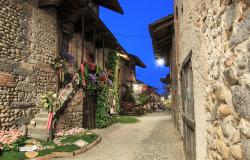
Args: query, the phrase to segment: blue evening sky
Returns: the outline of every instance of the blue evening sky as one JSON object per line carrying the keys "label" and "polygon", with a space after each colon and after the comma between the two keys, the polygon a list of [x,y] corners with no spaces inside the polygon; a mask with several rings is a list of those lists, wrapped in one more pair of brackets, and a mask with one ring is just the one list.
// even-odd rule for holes
{"label": "blue evening sky", "polygon": [[107,26],[112,32],[127,52],[136,55],[148,66],[144,69],[137,67],[137,79],[141,80],[147,84],[151,85],[159,89],[158,93],[163,93],[164,90],[163,85],[159,79],[165,77],[168,72],[169,74],[169,68],[165,67],[160,67],[156,66],[153,49],[152,46],[152,42],[149,34],[148,25],[172,13],[173,13],[173,0],[119,0],[120,3],[125,13],[124,15],[119,14],[111,11],[104,8],[101,8],[100,14],[101,18]]}

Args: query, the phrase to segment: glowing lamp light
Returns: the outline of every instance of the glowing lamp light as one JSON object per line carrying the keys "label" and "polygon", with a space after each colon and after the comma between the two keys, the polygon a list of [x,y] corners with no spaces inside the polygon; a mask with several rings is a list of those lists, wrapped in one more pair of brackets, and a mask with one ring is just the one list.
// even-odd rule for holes
{"label": "glowing lamp light", "polygon": [[136,92],[140,92],[141,91],[141,87],[137,84],[134,84],[134,91]]}
{"label": "glowing lamp light", "polygon": [[162,59],[157,59],[156,62],[157,66],[162,67],[160,66],[164,66],[165,62],[164,59],[160,58]]}

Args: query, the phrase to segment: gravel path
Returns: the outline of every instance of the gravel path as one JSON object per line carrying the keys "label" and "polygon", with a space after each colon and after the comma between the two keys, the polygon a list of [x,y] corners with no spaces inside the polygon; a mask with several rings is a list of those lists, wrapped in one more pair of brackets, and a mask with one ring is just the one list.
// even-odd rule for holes
{"label": "gravel path", "polygon": [[[183,148],[181,140],[178,134],[173,125],[173,122],[169,113],[153,113],[139,118],[141,122],[134,124],[116,124],[108,128],[94,131],[102,136],[102,142],[87,152],[71,159],[76,160],[184,160]],[[70,158],[66,158],[65,160]]]}

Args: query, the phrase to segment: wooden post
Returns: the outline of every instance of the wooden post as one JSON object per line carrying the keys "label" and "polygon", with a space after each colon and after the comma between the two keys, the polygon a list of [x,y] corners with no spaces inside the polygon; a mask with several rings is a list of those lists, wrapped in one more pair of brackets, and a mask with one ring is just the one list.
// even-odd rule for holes
{"label": "wooden post", "polygon": [[[57,19],[56,26],[57,24],[56,35],[56,52],[55,54],[56,58],[60,57],[61,48],[61,44],[62,40],[61,41],[62,36],[61,29],[61,24],[59,14],[57,10]],[[55,131],[54,130],[54,121],[52,118],[51,123],[51,125],[49,129],[49,140],[51,141],[53,140]],[[59,94],[60,88],[60,82],[59,71],[56,71],[56,93]],[[52,111],[53,113],[53,110]]]}
{"label": "wooden post", "polygon": [[96,27],[94,24],[93,33],[93,50],[94,58],[95,58],[94,62],[97,63],[96,56],[97,58],[96,53]]}
{"label": "wooden post", "polygon": [[[95,119],[96,115],[96,102],[95,104],[96,100],[96,94],[91,95],[94,96],[92,100],[94,101],[92,107],[91,105],[92,109],[92,118],[91,122],[92,122],[91,128],[94,129],[96,125],[95,123],[96,123],[95,121],[96,117]],[[96,55],[96,24],[94,24],[93,33],[93,49],[94,59],[94,63],[97,64]]]}
{"label": "wooden post", "polygon": [[85,7],[82,12],[82,50],[81,59],[81,63],[85,62],[84,61],[85,55],[86,57],[85,50],[85,22],[84,18],[85,16],[84,15]]}
{"label": "wooden post", "polygon": [[[85,19],[84,21],[85,14],[84,16],[85,7],[82,12],[82,48],[81,61],[81,65],[84,61],[85,49]],[[87,120],[86,116],[88,116],[84,113],[86,113],[86,103],[87,105],[86,100],[87,100],[86,98],[87,96],[85,92],[85,94],[82,98],[83,98],[83,104],[82,102],[83,111],[84,115],[83,113],[83,127],[87,128],[86,127],[86,118]]]}
{"label": "wooden post", "polygon": [[[57,37],[56,42],[56,58],[60,57],[61,47],[62,37],[61,24],[59,16],[59,14],[57,11],[57,28],[56,33]],[[56,71],[56,92],[59,93],[60,87],[60,82],[59,71]]]}

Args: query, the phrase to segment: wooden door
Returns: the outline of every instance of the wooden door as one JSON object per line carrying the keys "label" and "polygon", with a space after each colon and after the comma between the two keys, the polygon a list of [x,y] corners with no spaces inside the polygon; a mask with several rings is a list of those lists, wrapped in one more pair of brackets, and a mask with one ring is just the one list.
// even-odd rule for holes
{"label": "wooden door", "polygon": [[97,97],[96,95],[89,92],[88,91],[85,95],[84,102],[84,114],[83,127],[86,129],[92,129],[96,128],[96,111],[97,101]]}
{"label": "wooden door", "polygon": [[183,129],[184,143],[184,147],[186,158],[188,160],[195,160],[196,158],[196,149],[195,130],[195,117],[194,110],[193,91],[193,86],[192,67],[191,58],[187,59],[189,60],[186,60],[184,64],[183,63],[181,80],[182,86],[182,97],[183,117]]}

